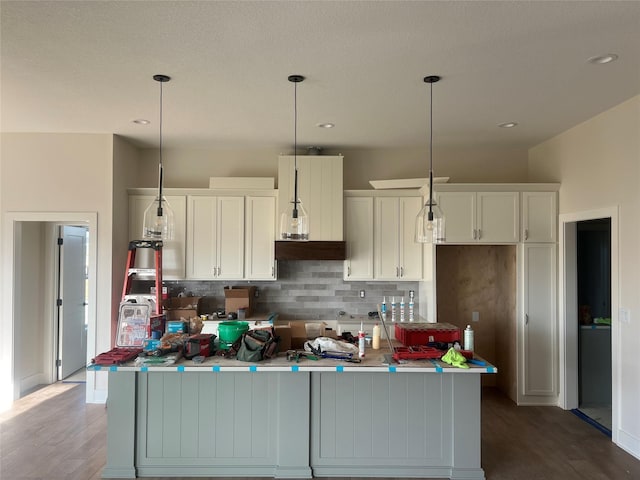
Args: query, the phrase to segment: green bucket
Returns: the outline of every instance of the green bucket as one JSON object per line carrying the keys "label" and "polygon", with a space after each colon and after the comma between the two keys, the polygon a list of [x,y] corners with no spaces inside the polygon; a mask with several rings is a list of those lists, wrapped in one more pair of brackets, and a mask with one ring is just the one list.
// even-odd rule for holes
{"label": "green bucket", "polygon": [[249,326],[248,322],[240,321],[223,321],[218,326],[219,347],[222,349],[227,349],[242,336],[242,334],[249,330]]}

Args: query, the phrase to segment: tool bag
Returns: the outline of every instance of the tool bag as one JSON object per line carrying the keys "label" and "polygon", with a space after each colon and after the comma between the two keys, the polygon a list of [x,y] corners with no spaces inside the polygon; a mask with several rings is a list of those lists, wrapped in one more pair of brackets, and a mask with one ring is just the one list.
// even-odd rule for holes
{"label": "tool bag", "polygon": [[237,353],[236,359],[247,362],[255,362],[274,357],[277,355],[279,338],[274,335],[273,329],[260,329],[256,330],[251,330],[243,334]]}

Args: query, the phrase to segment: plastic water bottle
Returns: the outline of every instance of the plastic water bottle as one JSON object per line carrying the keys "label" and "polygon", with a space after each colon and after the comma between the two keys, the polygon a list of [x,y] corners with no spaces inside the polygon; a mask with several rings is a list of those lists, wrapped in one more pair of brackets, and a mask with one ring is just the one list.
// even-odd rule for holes
{"label": "plastic water bottle", "polygon": [[414,317],[414,302],[412,297],[411,296],[409,303],[409,322],[413,322],[415,318]]}
{"label": "plastic water bottle", "polygon": [[359,331],[358,334],[358,354],[359,358],[364,358],[365,356],[365,334],[363,326],[363,324],[361,321],[361,326]]}
{"label": "plastic water bottle", "polygon": [[373,328],[372,335],[372,348],[376,350],[380,348],[380,340],[381,332],[380,327],[378,323],[376,323]]}
{"label": "plastic water bottle", "polygon": [[386,305],[386,298],[387,297],[383,296],[383,300],[381,306],[381,312],[383,320],[386,319],[387,306]]}
{"label": "plastic water bottle", "polygon": [[405,320],[405,304],[404,297],[401,297],[400,308],[400,322],[404,322]]}

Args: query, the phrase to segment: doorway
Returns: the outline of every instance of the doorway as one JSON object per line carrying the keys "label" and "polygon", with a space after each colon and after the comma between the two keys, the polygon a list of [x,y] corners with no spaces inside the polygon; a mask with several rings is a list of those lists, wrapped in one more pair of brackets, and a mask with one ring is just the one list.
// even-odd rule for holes
{"label": "doorway", "polygon": [[[568,410],[577,410],[592,398],[589,390],[595,382],[602,390],[602,382],[606,382],[603,397],[610,397],[610,409],[600,419],[606,426],[614,443],[618,443],[619,408],[621,384],[620,375],[619,321],[618,207],[611,207],[602,209],[559,215],[559,244],[559,343],[560,385],[559,406]],[[597,266],[591,265],[589,261],[578,260],[579,242],[584,256],[597,258]],[[603,339],[597,339],[595,348],[591,343],[591,330],[604,330]],[[584,231],[596,229],[602,230],[596,235],[586,234],[586,242]],[[594,376],[593,361],[599,362]],[[600,376],[603,369],[607,373],[604,380]],[[603,328],[594,328],[593,325],[603,325]],[[598,237],[597,241],[588,237]],[[591,273],[585,273],[585,269],[589,269]],[[597,294],[589,293],[595,289]],[[595,416],[596,412],[588,412]]]}
{"label": "doorway", "polygon": [[611,434],[611,387],[612,383],[611,364],[611,218],[598,219],[576,222],[576,235],[577,289],[579,319],[578,332],[578,414],[587,418],[607,434]]}

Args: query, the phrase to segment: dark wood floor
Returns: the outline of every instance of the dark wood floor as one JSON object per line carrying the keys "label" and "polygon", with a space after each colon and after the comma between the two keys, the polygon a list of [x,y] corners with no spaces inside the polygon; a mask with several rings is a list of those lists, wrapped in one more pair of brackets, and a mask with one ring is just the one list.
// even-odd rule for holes
{"label": "dark wood floor", "polygon": [[[494,389],[486,387],[483,391],[482,412],[482,464],[488,480],[640,480],[640,461],[613,445],[608,437],[570,413],[554,407],[517,407],[506,397]],[[0,480],[100,480],[106,457],[106,411],[104,405],[88,405],[84,403],[84,385],[59,383],[40,390],[16,402],[12,410],[0,415]]]}

